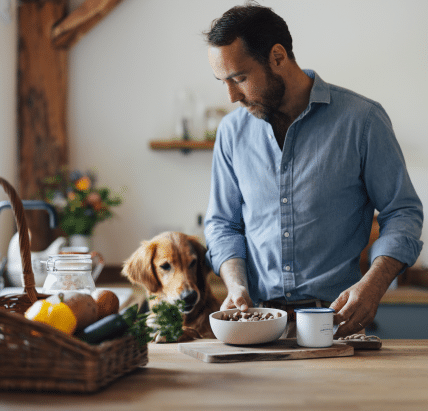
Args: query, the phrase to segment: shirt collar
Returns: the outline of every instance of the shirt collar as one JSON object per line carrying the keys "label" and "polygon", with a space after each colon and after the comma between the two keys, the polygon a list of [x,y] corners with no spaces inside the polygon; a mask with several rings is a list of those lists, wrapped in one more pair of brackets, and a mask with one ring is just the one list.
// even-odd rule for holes
{"label": "shirt collar", "polygon": [[309,103],[325,103],[330,104],[330,91],[329,84],[323,81],[315,71],[308,69],[304,69],[303,72],[311,78],[314,79],[314,82],[311,90]]}

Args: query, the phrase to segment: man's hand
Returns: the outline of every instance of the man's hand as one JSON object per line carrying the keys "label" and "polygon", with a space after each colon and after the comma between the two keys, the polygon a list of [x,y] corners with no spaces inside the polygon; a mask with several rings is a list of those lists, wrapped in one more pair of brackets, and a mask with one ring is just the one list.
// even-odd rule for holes
{"label": "man's hand", "polygon": [[374,320],[380,300],[384,294],[379,287],[371,286],[370,283],[362,280],[340,294],[338,298],[329,306],[336,311],[334,318],[334,324],[340,324],[335,334],[335,337],[342,337],[359,332]]}
{"label": "man's hand", "polygon": [[220,309],[223,310],[229,309],[238,308],[242,311],[247,311],[249,307],[252,307],[252,303],[250,298],[248,292],[245,287],[239,286],[235,286],[232,290],[228,290],[228,294],[226,298],[223,302]]}
{"label": "man's hand", "polygon": [[371,323],[374,319],[381,299],[393,280],[404,266],[404,264],[390,257],[380,256],[376,258],[368,272],[364,275],[360,281],[340,294],[338,298],[329,306],[336,311],[334,319],[334,323],[339,325],[334,337],[341,337],[353,334],[361,330]]}
{"label": "man's hand", "polygon": [[242,311],[245,311],[252,306],[252,302],[248,290],[247,277],[245,261],[239,258],[236,258],[225,261],[220,268],[220,275],[224,282],[228,290],[228,294],[221,306],[221,310],[236,308],[238,308]]}

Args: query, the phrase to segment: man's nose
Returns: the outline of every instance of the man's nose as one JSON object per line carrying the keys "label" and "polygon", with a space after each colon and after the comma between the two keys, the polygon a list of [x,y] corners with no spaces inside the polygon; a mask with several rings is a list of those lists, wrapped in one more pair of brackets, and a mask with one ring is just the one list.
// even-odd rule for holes
{"label": "man's nose", "polygon": [[235,103],[235,102],[243,100],[244,96],[242,92],[233,84],[228,84],[228,92],[231,103]]}

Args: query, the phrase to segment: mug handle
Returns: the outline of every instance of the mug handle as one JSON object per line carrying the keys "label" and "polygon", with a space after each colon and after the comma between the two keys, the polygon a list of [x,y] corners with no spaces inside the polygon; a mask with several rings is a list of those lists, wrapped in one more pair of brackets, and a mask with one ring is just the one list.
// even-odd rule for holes
{"label": "mug handle", "polygon": [[92,273],[92,277],[94,281],[95,282],[99,276],[105,265],[105,262],[101,254],[95,251],[94,251],[90,253],[91,257],[94,261],[95,257],[98,261]]}

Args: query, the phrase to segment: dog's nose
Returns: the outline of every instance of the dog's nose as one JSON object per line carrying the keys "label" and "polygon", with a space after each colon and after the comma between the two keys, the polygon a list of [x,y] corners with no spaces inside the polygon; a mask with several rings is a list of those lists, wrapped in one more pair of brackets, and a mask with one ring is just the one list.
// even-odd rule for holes
{"label": "dog's nose", "polygon": [[184,311],[191,311],[191,310],[194,306],[198,298],[198,293],[194,290],[184,290],[180,295],[180,299],[184,301]]}

